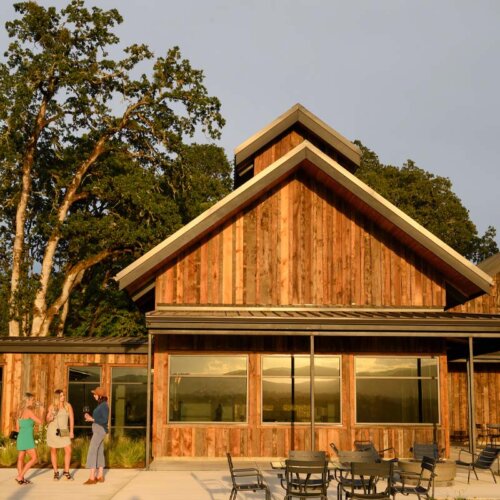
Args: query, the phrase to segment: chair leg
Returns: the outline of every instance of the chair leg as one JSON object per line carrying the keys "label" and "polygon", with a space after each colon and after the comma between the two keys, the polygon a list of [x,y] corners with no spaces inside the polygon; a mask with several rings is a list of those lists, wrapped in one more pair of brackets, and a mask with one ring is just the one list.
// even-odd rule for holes
{"label": "chair leg", "polygon": [[494,472],[493,471],[491,467],[490,470],[491,473],[495,483],[497,483]]}

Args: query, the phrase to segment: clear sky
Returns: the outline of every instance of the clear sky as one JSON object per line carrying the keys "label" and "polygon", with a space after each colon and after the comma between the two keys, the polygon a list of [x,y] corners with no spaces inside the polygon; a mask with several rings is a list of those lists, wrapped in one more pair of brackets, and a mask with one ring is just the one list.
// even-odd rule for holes
{"label": "clear sky", "polygon": [[[451,179],[454,190],[468,209],[481,235],[490,224],[500,230],[499,148],[500,142],[500,0],[421,0],[414,2],[403,0],[175,0],[93,0],[86,4],[118,9],[125,19],[118,32],[124,46],[136,42],[148,44],[158,56],[177,44],[194,67],[204,70],[209,94],[219,97],[227,123],[220,142],[231,159],[235,147],[298,101],[350,140],[358,139],[378,154],[382,162],[400,166],[408,157],[425,170]],[[0,15],[2,23],[14,15],[10,0],[1,0]],[[42,5],[64,6],[63,0],[39,0]],[[2,50],[6,40],[3,32],[0,38]]]}

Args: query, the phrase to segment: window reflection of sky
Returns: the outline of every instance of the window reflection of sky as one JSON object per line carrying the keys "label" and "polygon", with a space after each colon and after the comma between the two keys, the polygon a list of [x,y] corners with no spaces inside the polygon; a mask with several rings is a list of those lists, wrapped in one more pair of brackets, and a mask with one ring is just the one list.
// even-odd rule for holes
{"label": "window reflection of sky", "polygon": [[171,375],[235,375],[246,376],[246,357],[242,356],[172,356],[170,359],[170,371]]}
{"label": "window reflection of sky", "polygon": [[[390,377],[405,377],[403,376],[412,377],[420,376],[429,377],[433,377],[437,376],[437,359],[431,358],[408,358],[402,357],[398,358],[380,357],[365,357],[361,356],[356,358],[356,376],[381,377],[381,376]],[[418,368],[418,361],[420,361],[420,374]]]}

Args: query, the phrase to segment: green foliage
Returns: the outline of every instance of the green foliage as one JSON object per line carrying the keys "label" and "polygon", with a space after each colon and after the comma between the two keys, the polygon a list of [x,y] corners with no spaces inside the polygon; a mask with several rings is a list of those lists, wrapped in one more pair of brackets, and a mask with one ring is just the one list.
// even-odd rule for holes
{"label": "green foliage", "polygon": [[[104,270],[118,270],[148,250],[227,192],[230,166],[221,149],[213,145],[188,145],[189,138],[199,129],[212,139],[217,139],[224,124],[218,99],[209,95],[203,83],[203,72],[193,68],[176,47],[169,49],[163,57],[155,57],[147,46],[138,44],[125,48],[122,59],[110,59],[108,49],[120,41],[113,30],[123,21],[116,9],[86,8],[84,0],[73,0],[63,9],[46,8],[33,2],[19,2],[14,7],[18,17],[5,25],[11,42],[0,65],[0,198],[1,250],[6,259],[0,263],[0,296],[3,304],[11,304],[11,310],[0,309],[0,320],[5,326],[8,314],[20,321],[29,318],[22,330],[35,335],[46,335],[42,322],[53,334],[63,329],[66,321],[64,306],[71,301],[70,316],[78,305],[90,310],[80,312],[84,326],[75,317],[71,323],[77,334],[138,334],[144,328],[137,321],[137,311],[108,284],[113,274]],[[96,307],[97,297],[91,298],[88,290],[97,290],[100,300],[110,302],[102,310],[123,309],[116,314],[103,314],[91,325],[91,307]],[[20,275],[19,286],[9,289],[11,271]],[[15,237],[21,244],[21,250],[14,248]],[[84,296],[74,297],[77,289]]]}
{"label": "green foliage", "polygon": [[0,444],[0,466],[10,467],[16,464],[17,458],[17,453],[16,442],[11,440],[5,440],[1,446]]}
{"label": "green foliage", "polygon": [[107,448],[107,462],[111,468],[112,467],[130,468],[143,466],[145,462],[145,440],[133,439],[125,436],[121,436],[112,440]]}
{"label": "green foliage", "polygon": [[479,238],[476,226],[470,219],[468,210],[464,207],[461,201],[452,190],[452,185],[449,179],[434,175],[416,166],[414,162],[409,160],[400,168],[395,166],[381,164],[375,153],[356,141],[362,152],[361,166],[356,173],[358,177],[381,195],[461,254],[476,263],[499,251],[495,241],[496,230],[490,226],[483,236]]}

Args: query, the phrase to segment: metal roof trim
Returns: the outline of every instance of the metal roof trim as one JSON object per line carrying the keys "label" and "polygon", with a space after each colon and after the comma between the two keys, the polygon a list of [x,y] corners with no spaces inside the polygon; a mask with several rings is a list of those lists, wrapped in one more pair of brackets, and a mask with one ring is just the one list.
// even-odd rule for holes
{"label": "metal roof trim", "polygon": [[280,134],[296,123],[300,123],[305,127],[310,130],[335,149],[359,166],[360,164],[361,152],[358,147],[311,112],[299,103],[297,103],[288,110],[252,136],[235,148],[235,164],[239,164],[271,141]]}

